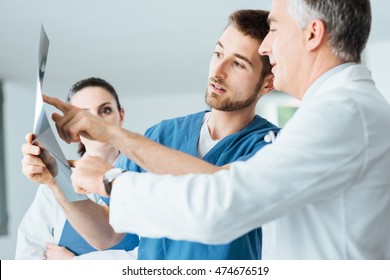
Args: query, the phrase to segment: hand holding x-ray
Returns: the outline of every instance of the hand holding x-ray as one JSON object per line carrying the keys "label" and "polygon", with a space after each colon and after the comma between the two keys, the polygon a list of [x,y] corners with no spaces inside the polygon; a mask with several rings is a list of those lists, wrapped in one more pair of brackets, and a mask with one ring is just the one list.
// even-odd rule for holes
{"label": "hand holding x-ray", "polygon": [[35,115],[33,132],[35,137],[33,144],[39,146],[41,150],[40,157],[43,162],[48,169],[50,173],[55,179],[65,196],[70,201],[74,201],[86,199],[88,197],[75,193],[71,181],[71,168],[62,151],[58,143],[51,127],[43,104],[42,93],[42,88],[49,46],[49,41],[43,26],[42,27],[40,41],[38,60],[37,82]]}

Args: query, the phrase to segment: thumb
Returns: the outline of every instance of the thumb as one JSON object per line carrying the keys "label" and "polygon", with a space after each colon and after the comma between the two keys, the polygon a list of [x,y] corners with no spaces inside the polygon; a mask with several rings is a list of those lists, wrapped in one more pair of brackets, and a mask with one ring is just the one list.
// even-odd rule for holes
{"label": "thumb", "polygon": [[79,160],[68,160],[68,164],[69,163],[71,167],[77,167],[78,161]]}
{"label": "thumb", "polygon": [[31,133],[27,133],[29,134],[26,134],[25,139],[28,144],[32,144],[32,142],[35,138],[35,135]]}

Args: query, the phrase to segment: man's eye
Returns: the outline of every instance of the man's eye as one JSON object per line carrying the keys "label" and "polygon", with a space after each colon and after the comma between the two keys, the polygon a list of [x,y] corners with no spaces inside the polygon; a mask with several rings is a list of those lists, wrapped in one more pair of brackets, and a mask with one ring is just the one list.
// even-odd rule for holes
{"label": "man's eye", "polygon": [[235,67],[243,69],[245,68],[242,64],[236,61],[234,61],[233,64]]}
{"label": "man's eye", "polygon": [[220,56],[222,55],[218,52],[214,52],[214,55],[218,58],[222,57]]}

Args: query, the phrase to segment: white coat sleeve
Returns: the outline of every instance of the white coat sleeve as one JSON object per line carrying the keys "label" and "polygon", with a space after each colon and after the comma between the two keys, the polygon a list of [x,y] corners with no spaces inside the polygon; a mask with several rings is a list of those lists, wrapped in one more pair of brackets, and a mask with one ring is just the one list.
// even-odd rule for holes
{"label": "white coat sleeve", "polygon": [[55,228],[54,213],[54,209],[56,201],[50,189],[45,185],[40,185],[38,189],[35,197],[31,205],[22,220],[19,226],[18,231],[15,259],[43,259],[46,251],[46,242],[55,243],[53,235]]}
{"label": "white coat sleeve", "polygon": [[[232,164],[230,170],[220,171],[212,175],[194,174],[183,176],[157,175],[149,173],[140,174],[129,172],[124,173],[114,181],[111,198],[110,223],[117,232],[128,232],[151,238],[167,237],[172,239],[196,241],[204,243],[219,244],[228,242],[253,229],[320,199],[324,199],[348,188],[353,184],[363,166],[364,141],[361,116],[353,103],[346,100],[334,100],[338,96],[331,96],[327,99],[305,108],[301,107],[273,144],[265,147],[247,161]],[[357,137],[351,138],[350,133]]]}

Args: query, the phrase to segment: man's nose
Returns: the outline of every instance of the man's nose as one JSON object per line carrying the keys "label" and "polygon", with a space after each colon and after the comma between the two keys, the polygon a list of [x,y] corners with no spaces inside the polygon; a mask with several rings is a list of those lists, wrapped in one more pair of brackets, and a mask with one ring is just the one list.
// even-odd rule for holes
{"label": "man's nose", "polygon": [[212,68],[212,76],[216,78],[217,79],[222,79],[226,78],[226,73],[227,61],[223,60],[219,60]]}
{"label": "man's nose", "polygon": [[270,55],[271,51],[270,44],[270,39],[269,33],[268,33],[262,42],[258,50],[259,54],[263,56]]}

